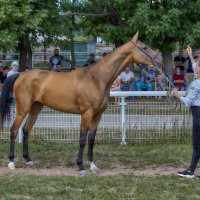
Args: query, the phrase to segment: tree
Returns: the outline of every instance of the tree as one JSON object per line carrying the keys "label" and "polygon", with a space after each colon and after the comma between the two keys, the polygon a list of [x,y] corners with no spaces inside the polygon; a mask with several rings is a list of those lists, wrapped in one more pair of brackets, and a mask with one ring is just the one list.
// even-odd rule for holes
{"label": "tree", "polygon": [[43,1],[37,0],[2,0],[0,10],[0,35],[1,33],[0,44],[1,48],[5,50],[15,48],[20,51],[20,71],[24,71],[28,60],[32,54],[32,48],[36,45],[38,45],[38,36],[43,36],[44,40],[44,44],[48,45],[47,44],[58,41],[58,37],[62,35],[61,18],[59,12],[59,1],[55,0],[54,1],[50,0]]}
{"label": "tree", "polygon": [[100,36],[106,41],[115,43],[117,47],[132,37],[136,31],[140,31],[140,37],[143,41],[160,50],[163,54],[164,64],[167,71],[170,75],[172,72],[172,61],[171,52],[175,50],[178,44],[183,49],[188,42],[193,45],[197,42],[199,42],[200,36],[200,25],[199,21],[200,11],[200,0],[194,0],[190,1],[184,0],[101,0],[103,1],[95,0],[90,0],[86,1],[80,1],[80,6],[76,8],[77,10],[76,15],[83,16],[82,19],[81,24],[87,35]]}

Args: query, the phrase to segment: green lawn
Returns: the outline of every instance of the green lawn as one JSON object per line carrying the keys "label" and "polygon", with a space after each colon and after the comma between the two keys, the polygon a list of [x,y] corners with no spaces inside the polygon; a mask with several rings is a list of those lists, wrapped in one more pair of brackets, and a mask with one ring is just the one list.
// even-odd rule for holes
{"label": "green lawn", "polygon": [[[20,174],[5,174],[0,176],[0,199],[16,200],[19,199],[54,199],[52,200],[68,199],[73,200],[84,199],[88,200],[93,199],[103,199],[107,200],[114,199],[136,199],[140,200],[147,199],[164,199],[168,200],[178,199],[183,200],[192,199],[200,199],[200,186],[198,178],[190,179],[181,178],[175,175],[166,176],[137,176],[133,174],[110,176],[99,176],[91,175],[86,177],[72,176],[48,176]],[[149,168],[164,167],[187,167],[191,158],[192,151],[190,141],[183,144],[129,144],[123,147],[117,143],[101,144],[96,144],[94,151],[95,161],[96,165],[100,168],[106,170],[112,169],[114,165],[119,165],[126,166],[131,169],[142,170]],[[37,143],[32,141],[30,144],[30,154],[33,160],[37,161],[34,168],[45,168],[70,167],[77,168],[75,160],[78,152],[78,144],[57,144],[46,142]],[[7,156],[9,147],[8,143],[0,143],[0,168],[7,166]],[[22,148],[20,144],[16,144],[16,167],[21,168],[25,168],[24,160],[21,156]],[[87,147],[85,150],[85,160],[86,162]]]}

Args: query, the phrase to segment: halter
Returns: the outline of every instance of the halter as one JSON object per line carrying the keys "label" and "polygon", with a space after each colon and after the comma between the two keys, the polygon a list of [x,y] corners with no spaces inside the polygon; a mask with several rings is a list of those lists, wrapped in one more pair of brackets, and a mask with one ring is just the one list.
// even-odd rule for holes
{"label": "halter", "polygon": [[[153,55],[152,57],[151,55],[147,53],[148,52],[136,45],[136,43],[132,40],[130,40],[131,43],[141,51],[153,61],[156,66],[158,71],[164,76],[168,83],[169,81],[170,85],[170,86],[174,87],[174,84],[170,81],[168,77],[166,77],[164,73],[160,70],[158,64],[156,63],[156,59],[158,56],[158,55],[157,53],[153,59]],[[171,90],[169,90],[168,93],[168,95],[171,95]]]}
{"label": "halter", "polygon": [[[157,68],[158,71],[164,76],[166,80],[170,85],[170,86],[175,87],[173,83],[169,80],[169,78],[165,76],[165,75],[159,68],[158,64],[156,63],[156,59],[158,56],[158,55],[157,53],[155,57],[151,56],[153,55],[148,54],[148,52],[136,45],[136,43],[132,40],[130,40],[131,43],[141,51],[152,60]],[[173,96],[172,91],[170,88],[167,92],[167,97],[169,100],[170,102],[170,98],[174,97]],[[175,108],[174,110],[173,108],[174,112],[177,107],[177,104],[176,102]],[[181,108],[181,101],[180,103],[180,107],[179,111]]]}
{"label": "halter", "polygon": [[158,54],[156,54],[154,58],[152,58],[154,57],[149,54],[143,49],[136,45],[134,41],[130,40],[131,43],[141,51],[152,60],[153,60],[153,61],[157,66],[156,62],[157,61],[155,61],[158,56]]}

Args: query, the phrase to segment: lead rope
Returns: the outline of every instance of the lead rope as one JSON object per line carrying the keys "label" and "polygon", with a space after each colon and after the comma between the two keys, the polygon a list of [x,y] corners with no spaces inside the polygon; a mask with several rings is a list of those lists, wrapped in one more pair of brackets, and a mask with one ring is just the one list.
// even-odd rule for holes
{"label": "lead rope", "polygon": [[[147,53],[146,52],[146,51],[136,45],[134,41],[130,40],[130,41],[133,45],[139,49],[152,60],[153,60],[153,61],[156,66],[158,70],[165,78],[170,85],[170,88],[173,87],[175,87],[173,83],[170,81],[168,77],[166,77],[164,73],[160,70],[159,69],[159,68],[156,62],[155,61],[156,57],[157,59],[158,54],[153,58]],[[173,98],[172,90],[170,89],[167,91],[167,98],[169,102],[171,101],[171,104],[173,104],[173,100],[171,100]],[[176,109],[177,107],[177,102],[176,101],[175,109],[173,109],[173,113]],[[180,105],[179,112],[181,109],[181,103],[180,101]]]}
{"label": "lead rope", "polygon": [[[167,76],[165,76],[165,75],[159,68],[156,62],[153,60],[155,65],[156,65],[158,71],[164,76],[166,81],[169,83],[170,87],[170,88],[173,87],[173,88],[175,87],[173,83],[171,82]],[[167,99],[170,104],[171,102],[172,108],[173,106],[173,94],[171,89],[169,89],[168,91],[167,89]],[[178,106],[178,102],[176,100],[175,103],[175,109],[174,107],[173,112],[175,112],[175,111]],[[181,102],[179,102],[179,106],[178,113],[181,111],[182,105],[181,107]]]}

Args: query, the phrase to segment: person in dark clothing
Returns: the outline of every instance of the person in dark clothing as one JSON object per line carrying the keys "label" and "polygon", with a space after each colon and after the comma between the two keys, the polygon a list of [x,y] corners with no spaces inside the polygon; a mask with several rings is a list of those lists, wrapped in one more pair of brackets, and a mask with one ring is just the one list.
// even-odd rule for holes
{"label": "person in dark clothing", "polygon": [[95,63],[97,62],[94,60],[94,53],[91,53],[89,58],[85,64],[82,66],[88,66]]}
{"label": "person in dark clothing", "polygon": [[184,74],[185,64],[186,66],[186,60],[184,56],[183,55],[183,51],[179,51],[179,55],[174,58],[174,60],[175,68],[179,67],[181,71],[182,74]]}
{"label": "person in dark clothing", "polygon": [[0,81],[2,85],[7,77],[7,74],[9,70],[9,68],[5,66],[4,65],[3,70],[4,71],[0,72]]}
{"label": "person in dark clothing", "polygon": [[59,49],[55,49],[54,52],[54,54],[51,58],[50,56],[49,65],[49,70],[51,71],[55,71],[60,72],[62,69],[62,61],[66,61],[71,63],[72,61],[68,59],[61,55],[59,55]]}
{"label": "person in dark clothing", "polygon": [[192,49],[188,46],[187,50],[191,60],[193,67],[194,73],[196,73],[197,77],[191,84],[189,88],[188,95],[185,97],[181,97],[178,92],[177,88],[174,89],[174,93],[175,97],[176,97],[187,106],[189,106],[191,110],[192,114],[192,139],[193,151],[191,164],[187,170],[180,172],[176,173],[180,176],[184,177],[191,178],[195,177],[194,172],[197,166],[200,156],[200,107],[200,67],[199,62],[195,62],[195,61],[192,55]]}
{"label": "person in dark clothing", "polygon": [[4,66],[2,70],[2,72],[0,72],[0,91],[1,91],[3,84],[7,77],[7,72],[8,74],[9,68],[5,66]]}

